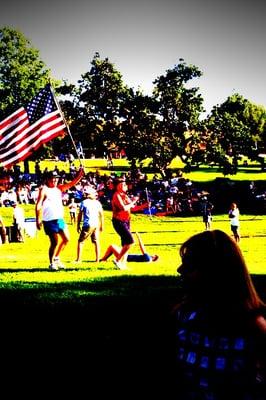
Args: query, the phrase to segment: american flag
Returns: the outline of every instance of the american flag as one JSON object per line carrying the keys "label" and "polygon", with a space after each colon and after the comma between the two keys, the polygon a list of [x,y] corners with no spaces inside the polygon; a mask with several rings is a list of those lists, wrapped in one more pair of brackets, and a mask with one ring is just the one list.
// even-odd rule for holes
{"label": "american flag", "polygon": [[45,143],[60,135],[67,133],[67,128],[61,113],[54,98],[50,85],[48,85],[39,92],[25,108],[21,107],[7,118],[0,122],[0,166],[8,168],[17,163],[24,160]]}

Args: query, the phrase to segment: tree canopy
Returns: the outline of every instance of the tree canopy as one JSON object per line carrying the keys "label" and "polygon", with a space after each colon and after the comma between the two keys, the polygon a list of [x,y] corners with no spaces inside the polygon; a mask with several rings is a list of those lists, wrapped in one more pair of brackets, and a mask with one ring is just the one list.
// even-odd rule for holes
{"label": "tree canopy", "polygon": [[[263,162],[261,155],[266,154],[266,126],[265,121],[266,111],[265,107],[256,105],[236,93],[228,97],[225,102],[214,107],[211,112],[204,120],[200,119],[203,110],[203,98],[195,81],[201,78],[202,73],[196,65],[188,65],[181,57],[173,67],[168,69],[154,80],[154,87],[152,95],[144,95],[140,89],[129,88],[123,81],[122,75],[108,58],[102,59],[97,51],[86,72],[82,74],[76,85],[65,82],[53,82],[61,96],[61,106],[75,141],[80,142],[88,155],[93,154],[100,157],[109,152],[114,148],[124,151],[133,168],[148,158],[153,168],[164,175],[171,161],[178,156],[189,168],[192,164],[215,163],[221,166],[225,174],[236,173],[240,157],[244,155],[251,159]],[[0,31],[0,119],[4,118],[22,105],[28,103],[51,78],[49,69],[40,58],[39,52],[21,32],[4,26]],[[42,154],[65,152],[70,152],[69,140],[66,138],[53,140],[53,150],[50,143],[41,150]],[[39,151],[34,156],[38,158]]]}
{"label": "tree canopy", "polygon": [[22,33],[17,30],[6,27],[0,30],[0,118],[3,118],[21,106],[29,102],[36,94],[48,82],[50,71],[45,64],[40,58],[38,50],[33,47],[30,42]]}

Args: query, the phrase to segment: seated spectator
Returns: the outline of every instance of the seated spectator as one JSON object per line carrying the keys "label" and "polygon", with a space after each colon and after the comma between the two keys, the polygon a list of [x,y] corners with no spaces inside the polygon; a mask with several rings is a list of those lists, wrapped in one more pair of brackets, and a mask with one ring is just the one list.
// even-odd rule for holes
{"label": "seated spectator", "polygon": [[176,331],[173,335],[176,341],[176,353],[177,369],[175,373],[177,384],[176,399],[202,399],[223,400],[229,398],[234,393],[234,399],[241,400],[250,399],[254,400],[265,399],[266,387],[266,332],[265,305],[257,293],[253,284],[239,246],[229,235],[219,230],[207,231],[191,236],[180,248],[181,264],[177,271],[181,274],[184,288],[184,299],[177,306],[175,310],[176,324]]}

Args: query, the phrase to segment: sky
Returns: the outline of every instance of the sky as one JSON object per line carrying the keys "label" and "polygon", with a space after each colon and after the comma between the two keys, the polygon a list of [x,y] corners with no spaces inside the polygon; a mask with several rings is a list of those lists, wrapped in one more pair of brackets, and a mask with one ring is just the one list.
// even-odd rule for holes
{"label": "sky", "polygon": [[238,93],[252,102],[266,107],[266,27],[265,20],[266,4],[265,0],[254,0],[248,3],[241,0],[107,0],[48,0],[39,2],[35,0],[7,0],[1,6],[0,27],[8,26],[20,30],[40,53],[40,57],[51,71],[53,77],[75,83],[80,79],[82,74],[90,70],[93,57],[97,51],[102,59],[108,58],[122,75],[123,81],[130,87],[142,89],[145,94],[151,94],[154,80],[179,63],[181,57],[188,64],[192,64],[198,67],[203,75],[190,83],[197,86],[204,99],[203,104],[207,114],[211,111],[212,107],[223,102],[234,93]]}

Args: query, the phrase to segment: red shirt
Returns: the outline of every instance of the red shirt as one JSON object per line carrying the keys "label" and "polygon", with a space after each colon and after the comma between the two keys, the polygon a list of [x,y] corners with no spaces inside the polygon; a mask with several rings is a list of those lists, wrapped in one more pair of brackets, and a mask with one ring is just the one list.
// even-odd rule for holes
{"label": "red shirt", "polygon": [[[123,192],[115,192],[113,196],[112,201],[113,218],[122,221],[127,221],[129,220],[131,215],[130,210],[124,210],[120,203],[121,200],[123,204],[123,205],[127,205],[131,203],[131,201],[127,194]],[[120,197],[120,201],[119,200]]]}

